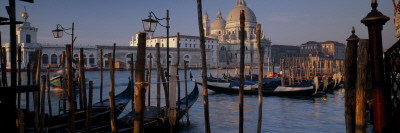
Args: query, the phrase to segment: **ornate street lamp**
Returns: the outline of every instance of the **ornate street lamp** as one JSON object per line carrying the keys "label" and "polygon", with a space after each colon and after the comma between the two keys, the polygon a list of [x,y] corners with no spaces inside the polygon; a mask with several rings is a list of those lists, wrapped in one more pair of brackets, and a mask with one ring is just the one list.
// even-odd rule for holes
{"label": "ornate street lamp", "polygon": [[[74,42],[76,39],[76,37],[74,37],[74,23],[72,23],[72,28],[65,28],[61,25],[59,24],[55,25],[57,26],[55,30],[52,30],[52,31],[54,38],[62,38],[63,34],[64,33],[65,33],[72,36],[71,43],[71,53],[72,51],[71,55],[73,55],[73,46]],[[67,30],[71,30],[71,33],[66,32]]]}
{"label": "ornate street lamp", "polygon": [[[167,30],[167,54],[169,58],[169,28],[170,28],[169,23],[170,18],[169,17],[169,10],[167,10],[166,13],[166,18],[157,18],[154,12],[150,11],[149,14],[148,19],[144,19],[142,20],[144,31],[147,32],[152,33],[154,33],[158,23],[161,26],[166,28]],[[166,72],[167,80],[168,81],[169,81],[169,76],[170,78],[169,71],[169,59],[168,57],[167,59],[167,74]],[[166,26],[162,25],[159,21],[162,20],[166,20]],[[155,20],[152,19],[152,15],[154,16]],[[169,86],[169,82],[168,82],[168,86]]]}
{"label": "ornate street lamp", "polygon": [[52,30],[54,38],[62,38],[63,35],[63,31],[65,30],[59,29],[58,25],[57,24],[57,29],[53,30]]}
{"label": "ornate street lamp", "polygon": [[143,26],[145,32],[151,32],[149,33],[155,32],[156,27],[159,22],[157,20],[153,20],[151,17],[153,16],[151,14],[152,12],[149,13],[149,17],[148,19],[144,19],[142,20]]}

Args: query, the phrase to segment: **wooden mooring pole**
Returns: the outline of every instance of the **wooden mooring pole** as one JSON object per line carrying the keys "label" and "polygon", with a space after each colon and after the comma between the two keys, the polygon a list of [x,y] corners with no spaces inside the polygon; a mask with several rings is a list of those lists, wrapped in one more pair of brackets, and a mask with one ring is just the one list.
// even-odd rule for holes
{"label": "wooden mooring pole", "polygon": [[2,58],[1,62],[2,76],[2,80],[3,86],[8,86],[6,71],[6,66],[7,60],[6,60],[7,58],[6,49],[2,47],[1,51],[3,52],[1,54]]}
{"label": "wooden mooring pole", "polygon": [[228,82],[229,76],[228,63],[228,53],[226,50],[225,55],[225,66],[226,74],[227,78],[226,76]]}
{"label": "wooden mooring pole", "polygon": [[92,109],[93,93],[93,81],[89,81],[89,96],[88,107],[86,113],[86,124],[87,132],[89,133],[91,132],[92,118]]}
{"label": "wooden mooring pole", "polygon": [[82,81],[83,75],[82,73],[84,68],[83,67],[83,52],[81,48],[79,52],[78,64],[78,68],[79,74],[78,78],[79,94],[79,108],[82,109],[84,108],[83,99],[83,86]]}
{"label": "wooden mooring pole", "polygon": [[160,53],[160,44],[158,43],[156,43],[156,56],[157,72],[157,115],[159,119],[161,116],[161,102],[160,98],[161,92],[160,92],[161,85],[160,81],[161,83],[161,71],[162,67],[161,69],[160,58],[161,60]]}
{"label": "wooden mooring pole", "polygon": [[174,63],[171,67],[170,65],[170,81],[171,83],[169,85],[169,95],[170,101],[169,99],[170,104],[170,108],[168,108],[168,118],[170,126],[170,133],[173,133],[177,128],[176,124],[177,120],[177,115],[176,117],[177,112],[176,99],[176,94],[177,88],[176,90],[177,76],[177,67]]}
{"label": "wooden mooring pole", "polygon": [[281,86],[284,87],[285,85],[285,59],[284,56],[281,60],[281,73],[282,71],[281,78]]}
{"label": "wooden mooring pole", "polygon": [[368,27],[370,51],[370,57],[372,64],[371,68],[372,78],[372,92],[373,102],[374,124],[374,131],[379,133],[384,132],[390,132],[390,125],[387,120],[391,119],[392,110],[389,110],[387,106],[392,106],[387,105],[391,100],[391,96],[389,91],[384,91],[385,82],[384,79],[383,57],[382,38],[382,32],[383,26],[390,18],[384,15],[377,10],[378,4],[376,0],[373,0],[371,4],[372,9],[370,13],[364,18],[361,21],[364,25]]}
{"label": "wooden mooring pole", "polygon": [[275,59],[276,58],[272,57],[272,70],[274,76],[275,74]]}
{"label": "wooden mooring pole", "polygon": [[185,90],[185,96],[186,100],[185,98],[186,102],[186,110],[187,116],[186,114],[187,120],[187,125],[190,125],[189,115],[188,102],[188,98],[187,83],[187,68],[186,61],[184,61],[184,76]]}
{"label": "wooden mooring pole", "polygon": [[356,100],[355,125],[355,129],[356,133],[365,133],[366,127],[366,104],[367,106],[366,99],[366,94],[368,80],[367,82],[368,67],[369,51],[368,45],[368,40],[364,39],[360,41],[360,45],[358,58],[357,71]]}
{"label": "wooden mooring pole", "polygon": [[147,110],[148,112],[150,107],[150,103],[151,87],[151,72],[152,58],[153,58],[151,53],[150,52],[148,59],[149,57],[148,68],[148,77],[147,75],[148,84],[147,88],[149,89],[147,89],[148,95],[147,100],[148,104],[147,106]]}
{"label": "wooden mooring pole", "polygon": [[[355,33],[355,31],[354,26],[352,30],[352,34],[347,40],[347,44],[345,56],[345,78],[344,82],[345,88],[345,114],[346,132],[349,133],[355,132],[355,107],[354,109],[355,102],[356,90],[356,86],[357,64],[356,66],[357,58],[357,47],[359,39],[354,33]],[[325,59],[324,65],[324,69],[326,73],[326,68],[327,64]]]}
{"label": "wooden mooring pole", "polygon": [[82,101],[83,106],[82,106],[85,110],[87,107],[87,98],[86,91],[85,74],[85,70],[84,63],[85,65],[84,58],[84,53],[83,55],[84,51],[83,48],[80,48],[79,60],[80,64],[79,62],[80,67],[79,65],[80,70],[79,73],[80,81],[81,81],[80,83],[82,99],[83,103]]}
{"label": "wooden mooring pole", "polygon": [[217,44],[217,51],[216,64],[216,73],[217,77],[216,75],[217,81],[218,83],[219,79],[219,65],[218,67],[219,61],[219,47]]}
{"label": "wooden mooring pole", "polygon": [[[245,50],[244,42],[245,36],[243,35],[245,34],[241,34],[240,39],[240,63],[239,88],[239,133],[243,133],[243,113],[244,115],[243,109],[243,105],[244,101],[243,97],[244,89],[244,58],[245,54],[244,50]],[[240,30],[242,33],[244,33],[245,19],[244,10],[241,10],[240,13]]]}
{"label": "wooden mooring pole", "polygon": [[[263,85],[262,81],[264,74],[264,66],[263,68],[264,61],[263,63],[264,58],[262,52],[260,48],[261,48],[260,42],[261,28],[261,24],[257,24],[256,27],[256,44],[258,48],[257,50],[258,56],[258,72],[259,70],[258,77],[259,84],[258,87],[258,99],[259,103],[258,114],[258,118],[257,133],[261,133],[262,117],[262,113],[263,95],[262,91]],[[269,71],[269,56],[268,58],[268,73]]]}
{"label": "wooden mooring pole", "polygon": [[42,81],[41,86],[41,108],[40,123],[40,133],[44,133],[44,127],[45,111],[45,98],[46,82],[46,76],[44,75],[41,76]]}
{"label": "wooden mooring pole", "polygon": [[131,86],[130,90],[131,88],[131,100],[132,98],[131,106],[133,112],[134,110],[135,105],[134,102],[134,93],[135,95],[134,83],[135,79],[134,81],[134,67],[133,52],[130,57],[131,59],[130,65],[131,73],[130,80]]}
{"label": "wooden mooring pole", "polygon": [[[22,56],[21,51],[21,46],[18,46],[18,53],[17,51],[18,56],[17,54],[18,60],[17,58],[18,66],[18,76],[17,74],[18,78],[18,85],[20,86],[22,85],[21,72],[21,63],[22,59],[21,54]],[[21,99],[21,93],[18,93],[18,109],[20,109]]]}
{"label": "wooden mooring pole", "polygon": [[[41,105],[40,102],[40,92],[34,92],[34,101],[36,105],[35,108],[35,116],[34,118],[35,122],[35,126],[36,130],[35,130],[36,132],[39,127],[39,112],[40,114],[39,106]],[[35,73],[34,78],[35,76],[35,82],[36,80],[35,84],[40,85],[40,77],[41,63],[41,59],[42,51],[40,50],[37,51],[37,57],[36,55],[37,60],[35,61],[37,61],[35,69]]]}
{"label": "wooden mooring pole", "polygon": [[238,78],[238,73],[237,60],[237,53],[235,53],[235,77]]}
{"label": "wooden mooring pole", "polygon": [[115,74],[114,76],[115,67],[116,51],[115,53],[116,47],[116,43],[114,43],[113,46],[113,51],[112,56],[109,52],[108,56],[110,64],[109,66],[110,70],[110,89],[109,93],[110,105],[110,112],[111,128],[113,133],[117,133],[118,131],[116,122],[117,118],[115,111]]}
{"label": "wooden mooring pole", "polygon": [[135,109],[134,128],[134,133],[143,133],[143,128],[144,130],[143,123],[144,118],[145,100],[145,91],[146,83],[144,82],[145,76],[144,78],[145,70],[146,40],[146,34],[144,33],[139,33],[138,42],[137,53],[137,57],[135,65],[136,70],[135,77],[136,81],[135,86],[136,84],[135,93],[136,91],[135,96],[136,105]]}
{"label": "wooden mooring pole", "polygon": [[51,104],[50,89],[50,80],[49,76],[50,78],[49,72],[50,74],[50,69],[51,68],[47,67],[47,77],[48,77],[46,81],[47,81],[47,91],[48,105],[49,117],[52,117],[52,108]]}
{"label": "wooden mooring pole", "polygon": [[[38,126],[39,121],[38,106],[38,92],[33,92],[33,100],[34,110],[33,108],[34,114],[34,133],[37,133],[38,132],[39,124]],[[39,50],[36,50],[35,53],[35,58],[32,70],[32,83],[33,85],[37,85],[36,82],[36,69],[38,61]]]}
{"label": "wooden mooring pole", "polygon": [[202,2],[201,0],[197,0],[197,12],[198,22],[200,37],[200,46],[201,52],[202,70],[202,82],[204,107],[205,131],[206,133],[210,133],[211,131],[210,127],[209,112],[208,96],[207,81],[207,70],[205,66],[206,65],[206,61],[205,42],[205,38],[202,16]]}
{"label": "wooden mooring pole", "polygon": [[100,103],[102,101],[103,89],[103,49],[100,49]]}
{"label": "wooden mooring pole", "polygon": [[[177,92],[178,92],[177,96],[177,100],[179,101],[177,105],[177,114],[180,114],[180,108],[181,101],[180,103],[181,96],[180,98],[181,93],[180,92],[181,90],[180,86],[181,86],[180,82],[179,71],[180,58],[180,44],[179,42],[180,38],[180,34],[181,33],[177,32],[177,55],[176,70],[176,75],[177,83],[176,81],[177,87]],[[176,119],[177,130],[178,128],[179,130],[179,119]]]}
{"label": "wooden mooring pole", "polygon": [[72,57],[72,49],[71,45],[66,45],[67,64],[68,78],[68,96],[69,120],[69,130],[71,133],[75,132],[75,96],[74,92],[73,79],[72,74],[73,76]]}
{"label": "wooden mooring pole", "polygon": [[62,85],[63,95],[62,93],[63,101],[63,113],[66,114],[66,99],[67,101],[66,96],[68,91],[66,90],[68,90],[67,87],[68,86],[67,83],[67,79],[68,79],[66,75],[65,66],[65,60],[66,58],[65,51],[62,51],[61,60],[62,69],[62,73],[63,77],[61,83],[62,81]]}
{"label": "wooden mooring pole", "polygon": [[[110,74],[110,89],[109,93],[110,107],[110,115],[111,125],[111,129],[113,133],[117,133],[116,121],[115,106],[115,90],[114,85],[115,87],[114,72],[114,60],[110,52],[108,55],[108,59],[110,63],[109,62]],[[115,54],[114,51],[113,54]]]}
{"label": "wooden mooring pole", "polygon": [[18,124],[17,122],[18,126],[18,132],[20,133],[24,133],[24,114],[22,110],[18,110],[18,122],[17,120]]}
{"label": "wooden mooring pole", "polygon": [[[31,64],[32,63],[28,62],[27,67],[27,85],[30,85],[31,83],[31,74],[30,67],[31,69]],[[30,96],[29,92],[26,92],[26,112],[31,112],[30,111]],[[26,113],[28,114],[30,113]]]}

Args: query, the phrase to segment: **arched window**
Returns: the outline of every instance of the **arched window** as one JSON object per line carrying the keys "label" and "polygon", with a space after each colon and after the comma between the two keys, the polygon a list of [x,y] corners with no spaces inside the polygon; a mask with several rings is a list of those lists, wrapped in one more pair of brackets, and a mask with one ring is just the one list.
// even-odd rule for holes
{"label": "arched window", "polygon": [[42,63],[43,65],[47,65],[48,63],[48,55],[47,54],[43,54],[42,57]]}
{"label": "arched window", "polygon": [[125,58],[130,59],[132,54],[129,54],[125,56],[127,57]]}
{"label": "arched window", "polygon": [[52,54],[51,57],[51,64],[57,64],[57,55],[56,54]]}
{"label": "arched window", "polygon": [[75,54],[74,56],[74,60],[77,61],[79,61],[79,57],[78,54]]}
{"label": "arched window", "polygon": [[225,51],[226,49],[223,45],[220,49],[221,51]]}
{"label": "arched window", "polygon": [[167,57],[169,57],[168,61],[170,65],[172,62],[173,56],[171,54]]}
{"label": "arched window", "polygon": [[149,57],[153,58],[153,55],[150,53],[149,53],[146,58],[151,58]]}
{"label": "arched window", "polygon": [[190,55],[184,55],[184,57],[183,57],[185,61],[189,61],[190,59]]}
{"label": "arched window", "polygon": [[90,55],[89,58],[89,64],[92,65],[95,63],[94,55]]}
{"label": "arched window", "polygon": [[83,54],[84,65],[85,64],[87,64],[87,61],[86,54]]}

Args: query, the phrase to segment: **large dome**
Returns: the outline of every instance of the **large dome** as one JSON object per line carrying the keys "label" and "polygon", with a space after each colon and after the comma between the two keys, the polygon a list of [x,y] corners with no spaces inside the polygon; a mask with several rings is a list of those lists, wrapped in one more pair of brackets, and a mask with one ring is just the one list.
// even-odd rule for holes
{"label": "large dome", "polygon": [[220,10],[218,10],[217,17],[211,24],[211,30],[224,30],[225,28],[226,21],[222,18]]}
{"label": "large dome", "polygon": [[243,10],[244,10],[245,16],[245,22],[256,23],[257,23],[256,17],[254,13],[251,9],[247,7],[245,1],[241,1],[241,2],[238,1],[235,8],[231,10],[227,17],[227,24],[230,23],[240,22],[240,11]]}

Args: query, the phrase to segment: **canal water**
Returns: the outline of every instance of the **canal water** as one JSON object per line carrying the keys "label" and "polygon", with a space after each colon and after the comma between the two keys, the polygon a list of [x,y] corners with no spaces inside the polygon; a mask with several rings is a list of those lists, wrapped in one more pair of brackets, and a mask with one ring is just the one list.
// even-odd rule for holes
{"label": "canal water", "polygon": [[[280,132],[289,133],[297,132],[301,133],[320,132],[332,132],[345,133],[344,102],[344,88],[325,95],[316,97],[310,96],[283,97],[273,96],[263,96],[262,132]],[[217,93],[208,89],[209,97],[209,111],[211,132],[220,133],[236,133],[239,129],[239,99],[238,94],[231,94]],[[205,129],[204,122],[204,112],[201,86],[198,86],[200,90],[200,95],[198,101],[189,109],[190,119],[190,124],[188,127],[185,115],[180,122],[181,126],[178,132],[185,133],[204,133]],[[244,132],[249,133],[257,132],[258,112],[258,95],[244,95]],[[91,72],[86,72],[86,82],[93,81],[94,85],[93,103],[99,102],[100,97],[100,71],[93,71]],[[115,81],[116,95],[123,91],[127,87],[130,75],[130,71],[115,71]],[[53,88],[51,92],[52,111],[53,115],[58,114],[58,104],[61,97],[61,91]],[[156,106],[156,70],[152,70],[151,93],[150,100],[152,106]],[[103,99],[107,99],[109,90],[110,80],[109,71],[104,71],[103,84]],[[192,91],[195,84],[189,80],[188,83],[188,94]],[[201,70],[192,70],[193,77],[197,77],[201,76]],[[21,95],[21,107],[25,109],[25,94]],[[181,98],[184,98],[184,83],[182,79],[181,86]],[[128,104],[121,116],[130,111],[132,105]],[[164,95],[164,91],[161,91],[161,105],[165,106]],[[216,78],[216,69],[207,70],[209,76],[210,72]],[[22,73],[22,83],[26,83],[26,73]],[[179,69],[180,78],[183,79],[184,71]],[[372,125],[368,124],[367,131],[372,132]],[[220,78],[225,70],[219,70]],[[228,71],[234,76],[234,70],[232,69]],[[10,73],[7,73],[8,81],[10,81]],[[46,97],[46,113],[48,112],[47,101]],[[33,110],[33,103],[29,109]],[[257,69],[252,72],[257,73]],[[30,98],[34,97],[31,94]],[[47,73],[40,73],[44,75]]]}

